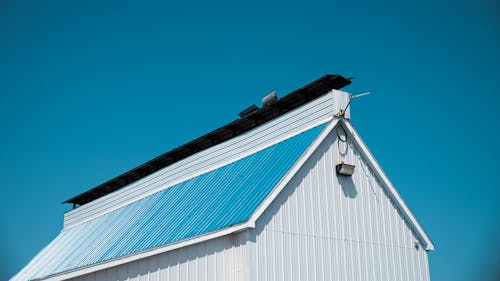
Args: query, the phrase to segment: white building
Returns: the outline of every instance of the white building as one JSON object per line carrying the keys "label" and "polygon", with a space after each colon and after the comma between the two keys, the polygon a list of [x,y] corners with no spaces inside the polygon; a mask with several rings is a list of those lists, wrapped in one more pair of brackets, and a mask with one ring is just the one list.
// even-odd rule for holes
{"label": "white building", "polygon": [[433,250],[433,244],[349,121],[348,93],[338,90],[351,82],[339,75],[327,75],[277,100],[270,95],[261,108],[252,106],[240,114],[241,118],[191,142],[164,154],[124,174],[67,201],[76,207],[64,215],[64,227],[60,234],[11,280],[244,280],[248,281],[267,280],[430,280],[427,251]]}

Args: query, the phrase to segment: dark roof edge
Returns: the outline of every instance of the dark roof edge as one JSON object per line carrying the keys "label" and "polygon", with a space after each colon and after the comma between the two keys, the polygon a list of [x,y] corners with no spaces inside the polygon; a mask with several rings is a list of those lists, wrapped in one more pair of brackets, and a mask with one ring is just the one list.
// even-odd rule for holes
{"label": "dark roof edge", "polygon": [[82,205],[106,195],[155,172],[180,160],[237,136],[273,119],[302,105],[324,94],[333,89],[340,89],[350,84],[351,80],[339,75],[334,75],[328,74],[286,95],[279,99],[273,104],[259,109],[243,117],[187,143],[161,155],[129,171],[103,183],[62,203],[70,203]]}

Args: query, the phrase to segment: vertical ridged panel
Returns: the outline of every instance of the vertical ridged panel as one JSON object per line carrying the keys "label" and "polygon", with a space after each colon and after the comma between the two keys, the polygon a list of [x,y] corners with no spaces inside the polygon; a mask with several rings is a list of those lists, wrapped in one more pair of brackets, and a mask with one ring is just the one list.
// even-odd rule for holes
{"label": "vertical ridged panel", "polygon": [[[253,260],[257,268],[251,280],[297,280],[306,281],[329,280],[411,280],[429,280],[427,254],[421,245],[418,249],[413,245],[418,239],[400,211],[391,200],[382,184],[351,142],[346,143],[338,142],[336,131],[330,134],[306,163],[299,171],[257,222],[256,229],[251,232],[255,238]],[[347,163],[356,165],[354,176],[350,177],[336,176],[335,167],[339,160],[342,156]]]}
{"label": "vertical ridged panel", "polygon": [[73,281],[85,281],[89,280],[96,281],[182,281],[231,281],[235,280],[242,281],[246,280],[247,272],[242,272],[246,266],[243,258],[247,234],[243,233],[233,234],[214,239],[146,258],[111,268],[99,271],[71,279]]}

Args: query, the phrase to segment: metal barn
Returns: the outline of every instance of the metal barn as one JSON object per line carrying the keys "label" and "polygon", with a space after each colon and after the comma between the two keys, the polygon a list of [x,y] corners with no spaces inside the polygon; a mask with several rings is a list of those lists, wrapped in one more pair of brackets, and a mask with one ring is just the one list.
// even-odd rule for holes
{"label": "metal barn", "polygon": [[33,258],[12,280],[90,280],[95,281],[138,280],[298,280],[302,281],[329,280],[430,280],[427,252],[434,249],[433,244],[351,124],[349,104],[350,94],[340,90],[351,81],[339,75],[327,75],[278,99],[274,94],[264,97],[262,107],[252,106],[240,113],[240,119],[168,152],[130,171],[66,201],[76,207],[64,215],[64,226],[60,234]]}

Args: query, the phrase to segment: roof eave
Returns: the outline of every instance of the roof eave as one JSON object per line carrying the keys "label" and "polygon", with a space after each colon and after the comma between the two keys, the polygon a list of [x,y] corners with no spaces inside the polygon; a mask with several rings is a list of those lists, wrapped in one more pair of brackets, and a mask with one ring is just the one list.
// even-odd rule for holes
{"label": "roof eave", "polygon": [[152,256],[160,254],[206,241],[218,238],[230,234],[243,231],[255,226],[245,221],[226,228],[221,229],[179,241],[166,245],[121,257],[79,268],[46,276],[37,280],[42,280],[59,281],[73,278],[98,271],[103,270]]}

